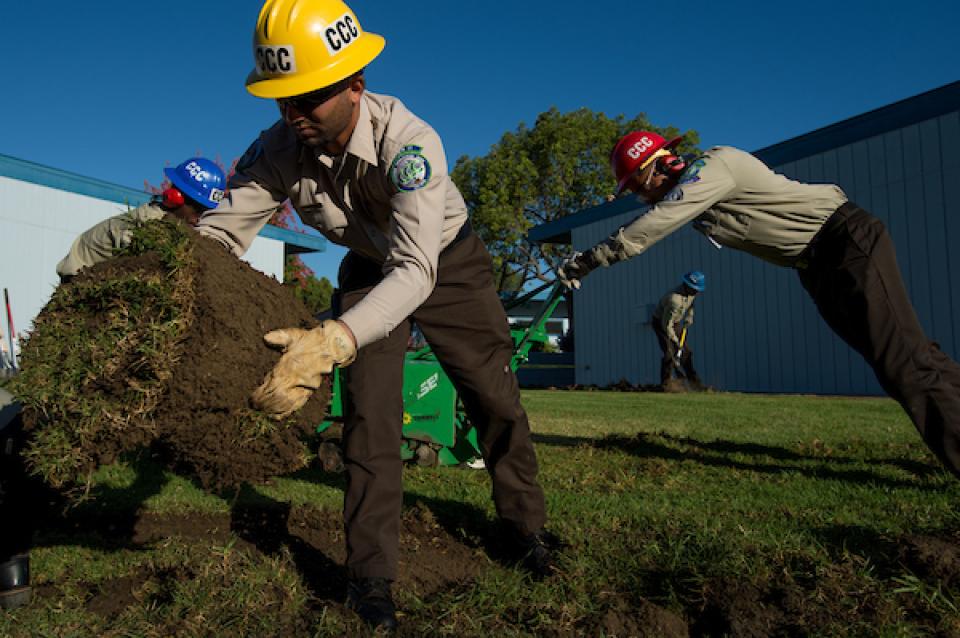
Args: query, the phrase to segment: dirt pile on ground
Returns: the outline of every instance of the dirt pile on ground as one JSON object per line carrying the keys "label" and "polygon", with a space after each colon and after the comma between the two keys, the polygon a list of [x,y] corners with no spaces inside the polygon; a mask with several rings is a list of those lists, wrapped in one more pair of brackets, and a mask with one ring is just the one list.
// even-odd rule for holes
{"label": "dirt pile on ground", "polygon": [[[229,547],[244,559],[234,559],[235,570],[245,564],[272,559],[291,564],[316,604],[300,612],[308,616],[284,619],[292,625],[288,634],[281,631],[269,635],[312,635],[318,614],[333,615],[341,619],[364,635],[360,621],[343,605],[348,573],[344,565],[346,550],[341,513],[277,501],[251,501],[234,507],[230,514],[139,515],[120,545],[128,548],[151,547],[159,543],[179,542],[195,548],[198,555],[210,555],[209,547]],[[481,549],[466,544],[439,525],[428,508],[418,505],[403,511],[400,529],[401,540],[399,572],[395,589],[406,600],[428,601],[458,587],[468,587],[491,564]],[[149,604],[169,608],[174,604],[172,592],[185,587],[189,581],[210,580],[209,570],[199,563],[187,561],[174,569],[152,563],[97,584],[88,583],[85,608],[112,622],[131,610]],[[268,585],[260,594],[265,605],[277,608],[289,594]],[[105,520],[97,520],[93,530],[89,521],[78,519],[77,523],[87,534],[108,533],[112,526]],[[59,597],[61,582],[37,590],[38,597]],[[49,525],[45,533],[54,535],[58,532]],[[61,520],[68,531],[74,527]],[[400,635],[424,635],[416,632]]]}
{"label": "dirt pile on ground", "polygon": [[24,420],[32,438],[26,454],[31,469],[54,487],[82,486],[99,465],[115,461],[120,454],[152,444],[162,450],[170,466],[190,476],[209,489],[220,490],[248,482],[256,482],[303,467],[309,457],[304,441],[324,418],[329,398],[329,384],[315,394],[300,412],[280,423],[249,407],[249,397],[281,355],[264,344],[261,336],[270,330],[287,327],[313,327],[318,322],[286,288],[177,221],[148,222],[135,230],[133,242],[120,256],[81,272],[74,280],[59,287],[37,319],[22,353],[22,372],[11,387],[24,406]]}
{"label": "dirt pile on ground", "polygon": [[[960,574],[960,534],[950,529],[895,537],[870,537],[870,546],[842,545],[831,562],[771,557],[768,568],[751,575],[719,574],[710,576],[683,567],[661,571],[611,570],[595,581],[577,568],[586,546],[578,542],[560,553],[560,574],[541,585],[505,577],[503,599],[488,603],[490,580],[497,565],[517,569],[498,550],[493,529],[478,527],[449,511],[420,502],[404,508],[401,521],[400,569],[394,591],[401,614],[400,636],[460,635],[465,636],[535,635],[550,638],[585,636],[682,638],[686,637],[851,636],[892,634],[884,629],[907,629],[910,635],[960,636],[960,623],[950,585]],[[40,527],[38,546],[76,545],[96,549],[96,553],[129,552],[107,570],[86,570],[86,581],[73,570],[48,567],[38,572],[33,609],[47,610],[35,617],[70,617],[71,609],[80,606],[89,612],[87,635],[139,635],[370,636],[344,602],[347,577],[342,514],[308,504],[276,501],[248,488],[227,512],[143,513],[137,508],[103,510],[101,502],[79,506]],[[556,590],[549,602],[530,590],[545,587]]]}

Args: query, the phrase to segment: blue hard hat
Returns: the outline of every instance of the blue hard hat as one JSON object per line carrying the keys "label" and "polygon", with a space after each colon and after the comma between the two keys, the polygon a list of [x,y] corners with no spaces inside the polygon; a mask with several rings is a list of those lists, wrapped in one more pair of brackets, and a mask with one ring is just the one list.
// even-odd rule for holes
{"label": "blue hard hat", "polygon": [[704,292],[706,285],[706,278],[704,273],[699,271],[691,271],[683,275],[682,282],[698,292]]}
{"label": "blue hard hat", "polygon": [[165,168],[164,173],[171,183],[186,196],[208,209],[216,208],[223,198],[226,180],[223,171],[213,161],[200,157],[193,157],[172,168]]}

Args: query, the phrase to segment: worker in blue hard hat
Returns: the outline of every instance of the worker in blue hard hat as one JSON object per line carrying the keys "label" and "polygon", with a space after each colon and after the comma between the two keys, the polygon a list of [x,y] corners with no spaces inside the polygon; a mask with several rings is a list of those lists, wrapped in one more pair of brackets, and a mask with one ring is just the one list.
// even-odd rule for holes
{"label": "worker in blue hard hat", "polygon": [[[104,220],[81,234],[74,242],[68,254],[56,267],[62,281],[68,280],[84,268],[109,259],[115,251],[129,243],[132,230],[137,223],[170,215],[194,227],[204,212],[216,207],[223,196],[226,180],[223,172],[215,163],[195,156],[164,172],[170,183],[155,200],[126,213]],[[0,387],[0,521],[4,521],[0,528],[0,609],[11,609],[27,604],[31,596],[29,560],[29,550],[36,514],[33,510],[38,506],[31,494],[30,482],[21,454],[24,443],[23,425],[20,416],[20,406],[9,392]]]}
{"label": "worker in blue hard hat", "polygon": [[703,385],[693,365],[693,353],[689,346],[688,330],[693,323],[694,313],[694,301],[697,295],[706,289],[706,276],[701,271],[691,271],[683,275],[680,284],[668,292],[661,298],[652,315],[651,324],[663,354],[660,373],[662,389],[667,392],[684,390],[683,384],[674,379],[674,372],[686,379],[692,389],[703,389]]}
{"label": "worker in blue hard hat", "polygon": [[196,225],[203,213],[218,206],[224,194],[226,179],[220,167],[210,160],[200,157],[191,157],[175,167],[164,168],[164,172],[169,184],[151,201],[135,209],[100,222],[80,235],[74,242],[69,252],[58,264],[57,271],[63,281],[75,276],[81,269],[109,259],[115,251],[129,243],[132,230],[136,223],[162,218],[167,215],[175,217],[192,226]]}

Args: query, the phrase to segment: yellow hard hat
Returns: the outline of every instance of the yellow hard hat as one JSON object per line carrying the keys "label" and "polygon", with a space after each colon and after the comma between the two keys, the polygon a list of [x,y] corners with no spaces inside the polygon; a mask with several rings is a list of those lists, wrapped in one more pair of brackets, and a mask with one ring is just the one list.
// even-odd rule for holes
{"label": "yellow hard hat", "polygon": [[259,15],[253,39],[255,66],[246,79],[246,89],[255,96],[266,98],[283,98],[307,93],[332,85],[362,69],[382,51],[385,45],[384,38],[376,34],[364,32],[352,10],[340,0],[266,0]]}

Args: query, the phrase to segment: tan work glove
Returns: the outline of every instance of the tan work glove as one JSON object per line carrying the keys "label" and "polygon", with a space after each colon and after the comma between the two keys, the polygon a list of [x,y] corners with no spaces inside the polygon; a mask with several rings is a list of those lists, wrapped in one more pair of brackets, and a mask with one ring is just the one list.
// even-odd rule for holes
{"label": "tan work glove", "polygon": [[263,336],[268,345],[282,350],[284,354],[265,378],[264,382],[252,393],[252,401],[256,408],[268,413],[275,419],[282,419],[299,410],[322,381],[322,375],[331,373],[335,364],[342,367],[354,362],[356,355],[356,346],[353,338],[341,323],[333,320],[327,320],[312,330],[293,328],[272,331]]}
{"label": "tan work glove", "polygon": [[560,266],[557,271],[557,277],[561,284],[570,290],[578,290],[581,286],[581,280],[588,274],[598,266],[591,251],[586,253],[577,252]]}

